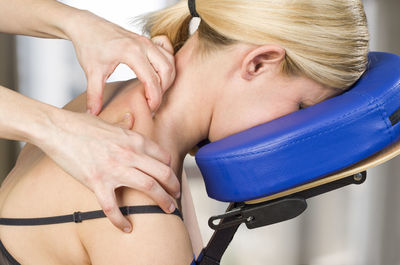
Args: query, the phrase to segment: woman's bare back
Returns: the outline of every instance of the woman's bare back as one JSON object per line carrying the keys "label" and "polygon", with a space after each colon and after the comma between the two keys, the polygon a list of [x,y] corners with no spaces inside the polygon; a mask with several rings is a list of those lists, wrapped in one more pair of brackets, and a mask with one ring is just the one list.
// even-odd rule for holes
{"label": "woman's bare back", "polygon": [[[71,223],[32,227],[20,227],[0,226],[0,238],[8,251],[22,264],[190,264],[193,254],[189,236],[181,219],[175,215],[158,214],[132,215],[128,217],[133,225],[133,233],[125,234],[116,228],[105,218],[88,221],[79,224]],[[62,170],[36,147],[27,145],[20,155],[17,164],[0,189],[0,217],[29,218],[53,216],[71,214],[77,211],[81,212],[99,210],[100,207],[93,193]],[[135,82],[125,82],[117,85],[110,85],[107,89],[106,96],[111,99],[99,116],[107,122],[115,123],[123,119],[124,113],[131,112],[135,118],[135,124],[133,129],[151,138],[152,117],[139,84]],[[125,188],[120,188],[117,192],[119,206],[144,205],[155,205],[154,201],[139,191]],[[76,99],[69,107],[76,111],[83,111],[85,100],[84,96]]]}

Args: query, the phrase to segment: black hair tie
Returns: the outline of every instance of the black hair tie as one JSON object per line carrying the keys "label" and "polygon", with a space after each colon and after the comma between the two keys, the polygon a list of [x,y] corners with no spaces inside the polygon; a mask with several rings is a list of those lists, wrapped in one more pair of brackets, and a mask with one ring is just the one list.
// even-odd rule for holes
{"label": "black hair tie", "polygon": [[196,7],[195,0],[188,0],[188,4],[191,16],[194,17],[200,17],[196,10]]}

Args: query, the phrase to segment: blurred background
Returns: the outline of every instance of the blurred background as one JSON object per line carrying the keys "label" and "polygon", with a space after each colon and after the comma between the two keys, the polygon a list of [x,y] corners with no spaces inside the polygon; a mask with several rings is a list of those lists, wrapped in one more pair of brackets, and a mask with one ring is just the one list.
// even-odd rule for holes
{"label": "blurred background", "polygon": [[[400,181],[400,157],[368,171],[367,182],[360,186],[349,187],[323,195],[308,201],[309,206],[306,212],[298,218],[287,222],[253,230],[248,230],[243,227],[239,230],[222,261],[222,265],[262,265],[266,264],[279,265],[400,265]],[[0,84],[36,99],[60,107],[85,90],[86,82],[84,74],[76,60],[72,43],[62,40],[47,40],[0,34]],[[364,0],[371,36],[371,50],[390,52],[400,54],[400,20],[399,16],[400,0]],[[175,0],[160,0],[130,1],[118,0],[110,1],[102,0],[92,1],[88,0],[72,1],[64,1],[64,3],[80,8],[89,10],[130,30],[140,33],[142,31],[130,23],[134,16],[162,8],[175,2]],[[204,241],[207,242],[213,232],[206,226],[209,216],[222,213],[228,205],[208,199],[201,176],[192,157],[187,157],[185,164]],[[10,141],[0,140],[0,179],[4,178],[13,166],[21,144]],[[110,81],[130,79],[135,75],[125,66],[119,66],[115,74],[110,77]]]}

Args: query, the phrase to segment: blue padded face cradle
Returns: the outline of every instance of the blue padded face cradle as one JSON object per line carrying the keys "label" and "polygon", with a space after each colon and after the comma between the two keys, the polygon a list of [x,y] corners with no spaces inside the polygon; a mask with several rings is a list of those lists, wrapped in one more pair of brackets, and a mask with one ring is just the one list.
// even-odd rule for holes
{"label": "blue padded face cradle", "polygon": [[280,192],[311,181],[349,166],[364,159],[400,139],[400,63],[400,57],[392,54],[372,52],[369,56],[369,63],[368,70],[356,84],[347,92],[318,104],[212,143],[201,148],[196,155],[196,161],[203,175],[208,195],[217,200],[231,202],[240,202],[259,198]]}

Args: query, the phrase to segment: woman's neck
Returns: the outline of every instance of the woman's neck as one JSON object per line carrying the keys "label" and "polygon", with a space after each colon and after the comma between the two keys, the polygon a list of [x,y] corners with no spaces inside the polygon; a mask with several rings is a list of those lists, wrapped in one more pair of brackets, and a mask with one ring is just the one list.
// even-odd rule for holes
{"label": "woman's neck", "polygon": [[175,85],[168,90],[165,96],[162,105],[153,117],[148,108],[143,85],[139,82],[134,82],[127,86],[128,89],[120,95],[121,101],[113,102],[121,108],[121,113],[132,112],[135,118],[133,130],[137,131],[156,142],[162,148],[170,153],[172,159],[171,165],[177,175],[180,175],[184,157],[197,143],[206,138],[207,138],[211,119],[211,104],[207,104],[198,93],[194,93],[193,89],[181,87]]}
{"label": "woman's neck", "polygon": [[173,163],[181,164],[187,153],[197,144],[208,137],[211,120],[212,104],[207,104],[206,100],[202,97],[201,92],[197,92],[190,88],[179,87],[179,85],[171,87],[164,97],[163,103],[153,118],[154,124],[154,140],[158,143],[165,149],[170,152],[175,154],[176,159],[173,158]]}

